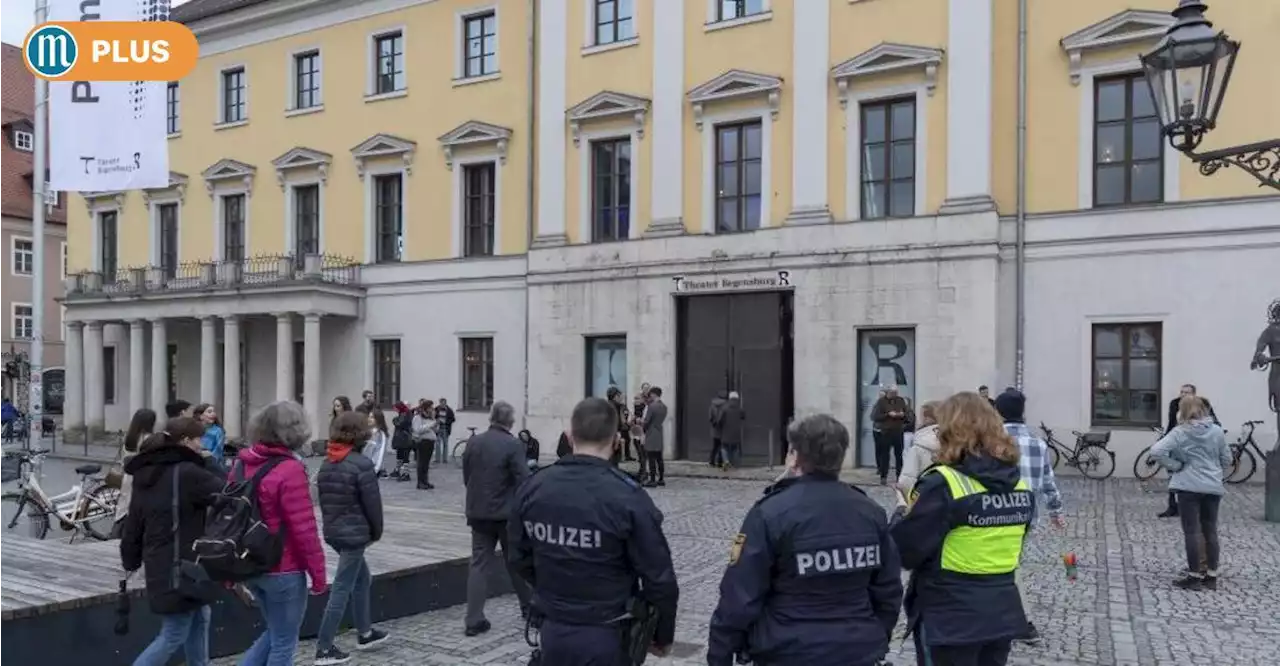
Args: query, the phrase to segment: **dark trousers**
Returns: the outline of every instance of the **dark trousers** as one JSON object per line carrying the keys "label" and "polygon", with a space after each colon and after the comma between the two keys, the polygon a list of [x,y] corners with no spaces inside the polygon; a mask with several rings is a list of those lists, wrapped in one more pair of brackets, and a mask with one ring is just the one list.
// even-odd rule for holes
{"label": "dark trousers", "polygon": [[630,662],[626,655],[621,630],[618,626],[602,625],[591,626],[562,624],[546,619],[542,624],[539,634],[543,666],[628,666]]}
{"label": "dark trousers", "polygon": [[648,479],[655,482],[664,480],[665,476],[665,465],[662,451],[645,451],[645,457],[648,468]]}
{"label": "dark trousers", "polygon": [[1221,496],[1215,495],[1178,491],[1179,514],[1184,535],[1188,572],[1204,572],[1206,568],[1211,573],[1215,575],[1219,567],[1220,553],[1218,531],[1218,518]]}
{"label": "dark trousers", "polygon": [[[506,568],[522,611],[530,606],[531,592],[527,583],[511,567],[508,557],[506,521],[475,520],[469,521],[472,537],[472,552],[467,582],[467,607],[465,621],[465,627],[476,627],[485,621],[484,606],[489,594],[488,583],[494,569]],[[503,553],[499,556],[496,551],[499,547]],[[551,664],[558,662],[545,662]]]}
{"label": "dark trousers", "polygon": [[421,485],[429,483],[429,470],[434,451],[434,440],[415,440],[416,453],[417,455],[417,484]]}
{"label": "dark trousers", "polygon": [[890,452],[893,452],[895,475],[900,471],[903,464],[904,432],[900,431],[881,431],[874,433],[877,472],[879,477],[886,478],[888,474]]}
{"label": "dark trousers", "polygon": [[1177,493],[1174,491],[1168,491],[1168,498],[1167,511],[1176,515],[1178,512],[1178,506]]}
{"label": "dark trousers", "polygon": [[725,462],[723,454],[722,441],[720,437],[713,437],[713,447],[710,454],[709,464],[713,466],[717,466]]}
{"label": "dark trousers", "polygon": [[975,645],[957,646],[926,646],[921,632],[919,628],[913,633],[918,666],[1006,666],[1011,649],[1011,641],[1000,641]]}
{"label": "dark trousers", "polygon": [[631,436],[629,429],[624,429],[619,431],[619,435],[621,439],[621,450],[627,460],[631,460],[637,457],[642,458],[643,456],[639,449],[638,443],[634,442]]}

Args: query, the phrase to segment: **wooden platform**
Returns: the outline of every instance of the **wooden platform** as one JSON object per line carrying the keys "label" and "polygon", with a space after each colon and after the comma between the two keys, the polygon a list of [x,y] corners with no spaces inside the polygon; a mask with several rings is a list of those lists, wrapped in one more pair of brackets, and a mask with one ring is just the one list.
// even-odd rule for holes
{"label": "wooden platform", "polygon": [[[5,645],[3,657],[21,663],[127,665],[154,636],[159,620],[149,612],[140,574],[131,580],[132,608],[130,633],[121,637],[113,633],[118,586],[121,575],[118,541],[67,543],[67,534],[54,527],[45,541],[18,535],[22,527],[0,537],[0,633]],[[383,539],[367,551],[367,560],[374,576],[373,601],[375,621],[464,603],[471,536],[462,514],[462,488],[457,470],[442,470],[431,478],[439,488],[429,492],[416,490],[413,483],[383,482],[385,526]],[[262,631],[259,611],[247,608],[229,595],[214,604],[210,650],[216,656],[241,652]],[[303,627],[303,637],[315,635],[326,597],[312,597]],[[509,592],[509,581],[503,576],[490,581],[493,594]],[[337,564],[336,552],[326,546],[326,561],[331,581]]]}

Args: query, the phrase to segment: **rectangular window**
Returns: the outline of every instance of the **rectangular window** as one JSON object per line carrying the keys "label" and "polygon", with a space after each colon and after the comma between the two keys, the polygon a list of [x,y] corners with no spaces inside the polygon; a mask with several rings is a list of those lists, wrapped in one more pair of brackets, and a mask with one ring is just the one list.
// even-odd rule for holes
{"label": "rectangular window", "polygon": [[223,259],[227,261],[243,261],[245,257],[245,204],[246,200],[244,194],[235,194],[222,196],[223,230]]}
{"label": "rectangular window", "polygon": [[635,36],[633,0],[595,0],[594,12],[595,26],[595,44],[600,45],[614,43],[630,39]]}
{"label": "rectangular window", "polygon": [[592,200],[593,242],[624,240],[629,238],[630,227],[631,187],[631,140],[627,137],[592,142]]}
{"label": "rectangular window", "polygon": [[722,21],[731,20],[757,14],[763,13],[766,9],[765,4],[765,0],[718,0],[717,5],[717,20]]}
{"label": "rectangular window", "polygon": [[760,228],[761,209],[762,127],[759,120],[745,123],[717,126],[716,131],[716,233],[746,231]]}
{"label": "rectangular window", "polygon": [[14,130],[13,137],[14,147],[18,150],[26,152],[33,152],[34,148],[34,137],[33,133],[21,130]]}
{"label": "rectangular window", "polygon": [[66,242],[61,242],[61,276],[64,280],[68,274],[68,246]]}
{"label": "rectangular window", "polygon": [[99,214],[99,225],[100,269],[104,283],[115,283],[118,265],[117,224],[117,211],[104,211]]}
{"label": "rectangular window", "polygon": [[226,123],[238,122],[247,119],[246,98],[246,73],[244,67],[227,70],[222,72],[222,117],[221,122]]}
{"label": "rectangular window", "polygon": [[171,82],[167,84],[166,103],[166,113],[167,133],[171,135],[180,132],[180,88],[178,82]]}
{"label": "rectangular window", "polygon": [[12,261],[13,273],[16,275],[29,275],[33,273],[34,257],[34,245],[32,240],[12,237]]}
{"label": "rectangular window", "polygon": [[320,87],[321,89],[320,56],[319,50],[294,55],[294,109],[305,109],[321,105]]}
{"label": "rectangular window", "polygon": [[462,394],[462,410],[484,411],[489,409],[493,402],[493,383],[494,373],[493,338],[462,338],[461,342],[462,354],[462,375],[463,379]]}
{"label": "rectangular window", "polygon": [[464,35],[463,56],[464,60],[463,79],[491,74],[498,72],[496,54],[497,44],[496,27],[496,12],[487,12],[466,17],[463,22]]}
{"label": "rectangular window", "polygon": [[383,405],[392,405],[400,401],[400,378],[401,368],[399,340],[374,340],[372,343],[374,359],[374,389],[376,404]]}
{"label": "rectangular window", "polygon": [[606,398],[609,389],[614,386],[626,392],[628,386],[627,381],[627,345],[625,336],[597,336],[586,338],[587,371],[585,395],[595,397]]}
{"label": "rectangular window", "polygon": [[293,187],[294,199],[294,206],[295,256],[299,262],[308,254],[319,254],[319,184],[299,186]]}
{"label": "rectangular window", "polygon": [[1095,324],[1092,329],[1092,425],[1097,426],[1159,426],[1161,421],[1160,389],[1161,385],[1162,327],[1161,323],[1128,323],[1124,324]]}
{"label": "rectangular window", "polygon": [[168,390],[167,402],[174,402],[177,398],[177,369],[179,360],[178,353],[178,345],[175,343],[168,343],[167,348],[166,381]]}
{"label": "rectangular window", "polygon": [[303,404],[304,400],[305,372],[305,342],[300,340],[293,341],[293,351],[292,355],[293,367],[293,391],[296,403]]}
{"label": "rectangular window", "polygon": [[375,262],[379,263],[401,261],[403,231],[402,208],[402,173],[377,175],[374,180],[375,196],[376,252]]}
{"label": "rectangular window", "polygon": [[1097,207],[1158,202],[1163,201],[1163,144],[1160,123],[1148,86],[1141,73],[1095,80],[1093,205]]}
{"label": "rectangular window", "polygon": [[494,254],[496,221],[495,196],[495,163],[482,163],[463,166],[464,200],[464,257],[490,256]]}
{"label": "rectangular window", "polygon": [[166,279],[172,279],[176,277],[178,262],[178,203],[167,203],[159,205],[158,210],[159,226],[160,266]]}
{"label": "rectangular window", "polygon": [[34,325],[33,314],[33,307],[28,304],[13,303],[12,308],[11,334],[14,339],[27,340],[33,338]]}
{"label": "rectangular window", "polygon": [[113,346],[105,346],[102,348],[103,360],[103,398],[105,404],[114,404],[116,397],[116,378],[117,374],[116,361],[116,348]]}
{"label": "rectangular window", "polygon": [[916,111],[914,98],[864,103],[861,107],[860,167],[861,175],[861,219],[876,219],[888,217],[909,217],[915,215],[915,143]]}
{"label": "rectangular window", "polygon": [[379,35],[374,39],[375,59],[375,76],[374,94],[383,94],[405,89],[404,60],[404,45],[403,36],[400,31]]}

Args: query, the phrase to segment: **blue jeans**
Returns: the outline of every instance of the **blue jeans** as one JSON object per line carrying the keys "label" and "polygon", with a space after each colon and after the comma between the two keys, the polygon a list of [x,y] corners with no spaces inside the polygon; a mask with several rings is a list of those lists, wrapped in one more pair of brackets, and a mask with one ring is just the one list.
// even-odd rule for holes
{"label": "blue jeans", "polygon": [[240,666],[292,666],[298,641],[298,635],[306,608],[308,594],[306,576],[303,572],[291,572],[265,575],[245,582],[245,586],[253,592],[265,621],[266,629],[245,653],[240,662]]}
{"label": "blue jeans", "polygon": [[155,639],[133,662],[133,666],[165,666],[173,654],[182,649],[184,654],[185,662],[188,666],[209,666],[208,638],[211,610],[209,606],[203,606],[192,611],[162,616],[161,628]]}
{"label": "blue jeans", "polygon": [[331,647],[350,599],[355,626],[360,636],[367,636],[371,629],[370,591],[371,587],[371,574],[364,556],[364,548],[339,551],[339,561],[319,630],[317,651],[323,651]]}
{"label": "blue jeans", "polygon": [[449,453],[449,443],[450,429],[446,428],[440,428],[437,439],[435,443],[435,458],[437,463],[446,463]]}

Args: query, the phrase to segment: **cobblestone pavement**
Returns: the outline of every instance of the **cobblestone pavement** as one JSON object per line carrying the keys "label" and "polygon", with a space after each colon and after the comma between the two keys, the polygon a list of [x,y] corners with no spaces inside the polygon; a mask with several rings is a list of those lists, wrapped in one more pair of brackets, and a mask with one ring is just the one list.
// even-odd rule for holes
{"label": "cobblestone pavement", "polygon": [[[1202,666],[1275,664],[1280,643],[1280,526],[1261,522],[1262,486],[1232,487],[1222,506],[1220,531],[1225,572],[1217,592],[1185,592],[1169,585],[1183,564],[1182,536],[1176,520],[1154,518],[1165,502],[1164,486],[1145,487],[1132,479],[1097,482],[1070,477],[1060,481],[1069,513],[1065,531],[1041,530],[1032,541],[1022,563],[1027,583],[1023,599],[1043,638],[1036,646],[1017,645],[1010,663],[1016,666]],[[718,586],[733,534],[764,486],[764,482],[681,478],[652,493],[666,516],[665,526],[682,589],[675,656],[646,662],[660,666],[704,665],[707,627],[718,598]],[[356,653],[352,663],[376,666],[463,665],[524,665],[528,654],[514,596],[491,599],[487,611],[494,630],[477,638],[463,637],[461,606],[380,623],[394,637],[381,650]],[[1072,550],[1081,561],[1076,582],[1067,581],[1059,557]],[[889,660],[900,666],[915,663],[910,647],[895,640]],[[296,664],[312,663],[314,641],[302,642]],[[876,486],[869,493],[884,506],[891,506],[891,494]],[[351,634],[339,637],[339,645],[350,645],[355,639]],[[230,666],[235,659],[221,659],[214,664]]]}

